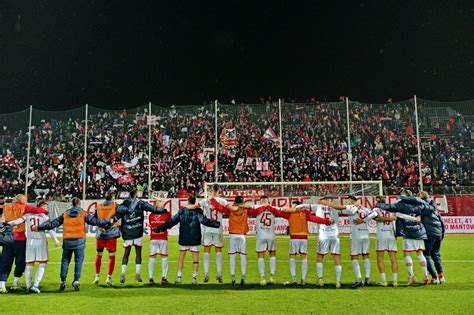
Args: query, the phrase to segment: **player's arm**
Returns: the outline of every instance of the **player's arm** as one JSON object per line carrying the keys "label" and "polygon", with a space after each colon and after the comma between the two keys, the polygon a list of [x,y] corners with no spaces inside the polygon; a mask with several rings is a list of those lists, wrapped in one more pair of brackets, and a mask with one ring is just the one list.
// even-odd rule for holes
{"label": "player's arm", "polygon": [[370,222],[373,219],[378,216],[378,213],[375,211],[373,211],[367,215],[364,219],[359,218],[355,220],[352,221],[357,225]]}
{"label": "player's arm", "polygon": [[26,221],[25,216],[23,216],[15,220],[7,222],[9,225],[14,226],[19,225],[25,222]]}
{"label": "player's arm", "polygon": [[[230,210],[225,207],[214,198],[212,198],[209,200],[212,205],[214,208],[216,210],[226,215],[228,215],[230,214]],[[227,206],[229,206],[228,204]]]}
{"label": "player's arm", "polygon": [[397,212],[397,209],[396,204],[390,205],[392,204],[380,203],[376,205],[377,208],[390,212]]}
{"label": "player's arm", "polygon": [[49,235],[51,236],[54,241],[56,246],[59,246],[60,244],[59,240],[57,236],[57,233],[53,230],[48,230]]}
{"label": "player's arm", "polygon": [[307,220],[316,223],[329,225],[335,222],[330,218],[325,218],[314,215],[308,211],[307,210],[306,215]]}
{"label": "player's arm", "polygon": [[59,216],[53,220],[52,221],[48,221],[38,226],[32,226],[32,230],[34,231],[38,231],[51,230],[56,228],[62,225],[64,221],[64,218],[62,214],[61,216]]}
{"label": "player's arm", "polygon": [[163,214],[167,212],[167,209],[164,208],[159,206],[154,206],[151,204],[147,202],[140,200],[139,203],[140,209],[144,210],[142,211],[147,211],[156,214]]}
{"label": "player's arm", "polygon": [[247,214],[250,216],[257,216],[261,213],[267,209],[267,207],[265,206],[260,206],[256,207],[253,207],[247,210]]}
{"label": "player's arm", "polygon": [[43,208],[33,206],[29,205],[25,205],[25,213],[38,214],[46,214],[49,212]]}
{"label": "player's arm", "polygon": [[155,233],[159,233],[166,230],[171,228],[180,222],[180,216],[182,212],[181,208],[176,215],[175,213],[175,215],[172,218],[168,220],[164,223],[155,228],[154,231]]}
{"label": "player's arm", "polygon": [[212,228],[219,228],[220,226],[220,222],[216,221],[214,221],[208,218],[203,214],[202,210],[196,210],[198,214],[198,219],[201,224]]}
{"label": "player's arm", "polygon": [[269,205],[268,204],[267,209],[271,212],[275,215],[275,216],[283,218],[288,220],[289,219],[291,214],[287,212],[283,212],[282,210],[277,207],[276,207]]}
{"label": "player's arm", "polygon": [[419,222],[421,221],[421,217],[419,216],[414,216],[406,214],[400,213],[396,213],[396,218],[402,219],[408,221],[414,221]]}

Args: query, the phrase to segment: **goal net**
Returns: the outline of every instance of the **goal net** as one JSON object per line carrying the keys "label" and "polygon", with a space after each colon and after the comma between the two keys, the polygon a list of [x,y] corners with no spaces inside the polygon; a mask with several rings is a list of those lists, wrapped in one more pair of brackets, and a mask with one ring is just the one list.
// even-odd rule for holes
{"label": "goal net", "polygon": [[206,182],[204,185],[204,197],[209,196],[213,185],[217,184],[221,190],[224,197],[230,198],[240,195],[247,198],[258,198],[264,195],[271,197],[281,197],[292,198],[299,197],[346,196],[350,194],[357,196],[372,196],[383,195],[383,190],[382,181],[327,181],[323,182],[230,182],[224,182],[210,183]]}

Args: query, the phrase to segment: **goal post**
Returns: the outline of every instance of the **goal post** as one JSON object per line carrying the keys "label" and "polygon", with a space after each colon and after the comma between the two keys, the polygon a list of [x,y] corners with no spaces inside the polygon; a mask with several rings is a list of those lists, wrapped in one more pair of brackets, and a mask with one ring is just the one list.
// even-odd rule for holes
{"label": "goal post", "polygon": [[266,195],[270,197],[314,196],[339,196],[351,194],[358,196],[372,196],[383,195],[383,184],[381,180],[376,181],[337,181],[297,182],[204,182],[204,196],[206,199],[209,195],[213,185],[217,184],[223,191],[232,192],[232,195],[242,195],[250,197],[257,197],[260,195]]}

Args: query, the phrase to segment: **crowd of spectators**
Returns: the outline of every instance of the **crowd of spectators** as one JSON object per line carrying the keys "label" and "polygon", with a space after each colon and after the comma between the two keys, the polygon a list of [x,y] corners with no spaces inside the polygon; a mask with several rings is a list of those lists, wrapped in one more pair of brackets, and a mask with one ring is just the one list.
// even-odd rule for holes
{"label": "crowd of spectators", "polygon": [[[222,182],[281,181],[346,181],[350,179],[348,158],[349,154],[345,103],[322,103],[312,100],[302,103],[290,102],[282,104],[282,170],[280,160],[280,145],[278,140],[279,126],[278,104],[268,99],[257,105],[219,105],[217,121],[218,160],[215,159],[215,118],[213,105],[163,108],[153,105],[152,112],[156,117],[156,125],[152,126],[150,135],[152,140],[150,160],[148,141],[148,106],[132,110],[110,111],[90,108],[87,124],[87,170],[84,172],[84,146],[85,130],[84,111],[78,110],[58,115],[54,113],[34,112],[30,148],[30,168],[26,171],[28,140],[27,127],[14,120],[16,114],[0,115],[0,193],[11,196],[24,191],[26,185],[32,197],[43,196],[60,199],[82,195],[82,179],[86,177],[86,198],[102,198],[108,190],[126,191],[137,188],[147,197],[148,187],[148,168],[151,168],[151,191],[164,191],[169,198],[182,194],[202,192],[204,182],[214,181],[216,164],[218,169],[218,180]],[[386,192],[395,194],[403,187],[418,188],[419,176],[414,112],[412,101],[379,105],[351,102],[349,107],[352,160],[352,180],[383,180]],[[473,193],[464,187],[473,186],[471,125],[457,112],[442,120],[430,116],[430,108],[419,106],[419,115],[421,135],[423,183],[428,191],[448,194]]]}

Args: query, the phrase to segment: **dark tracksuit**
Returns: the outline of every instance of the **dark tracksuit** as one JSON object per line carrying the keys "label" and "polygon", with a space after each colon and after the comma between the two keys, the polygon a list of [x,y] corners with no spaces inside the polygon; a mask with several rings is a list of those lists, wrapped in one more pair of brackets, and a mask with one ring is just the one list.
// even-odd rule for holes
{"label": "dark tracksuit", "polygon": [[[61,262],[61,268],[60,275],[61,281],[65,281],[67,277],[68,268],[74,252],[75,269],[74,272],[74,281],[79,281],[82,273],[82,269],[84,258],[86,239],[85,237],[71,238],[63,238],[63,250]],[[54,229],[64,224],[64,214],[37,227],[41,231]],[[85,214],[84,221],[90,225],[101,226],[108,226],[111,220],[100,220],[89,214]],[[66,212],[70,218],[77,218],[84,210],[79,207],[71,207]],[[64,228],[63,230],[63,237],[64,235]]]}
{"label": "dark tracksuit", "polygon": [[220,223],[212,220],[204,216],[202,209],[198,208],[194,209],[189,209],[185,207],[179,210],[177,214],[176,214],[169,220],[155,229],[157,233],[165,230],[171,228],[180,222],[179,241],[179,245],[184,246],[196,246],[201,245],[201,241],[202,237],[201,232],[201,224],[209,227],[216,228],[220,228]]}

